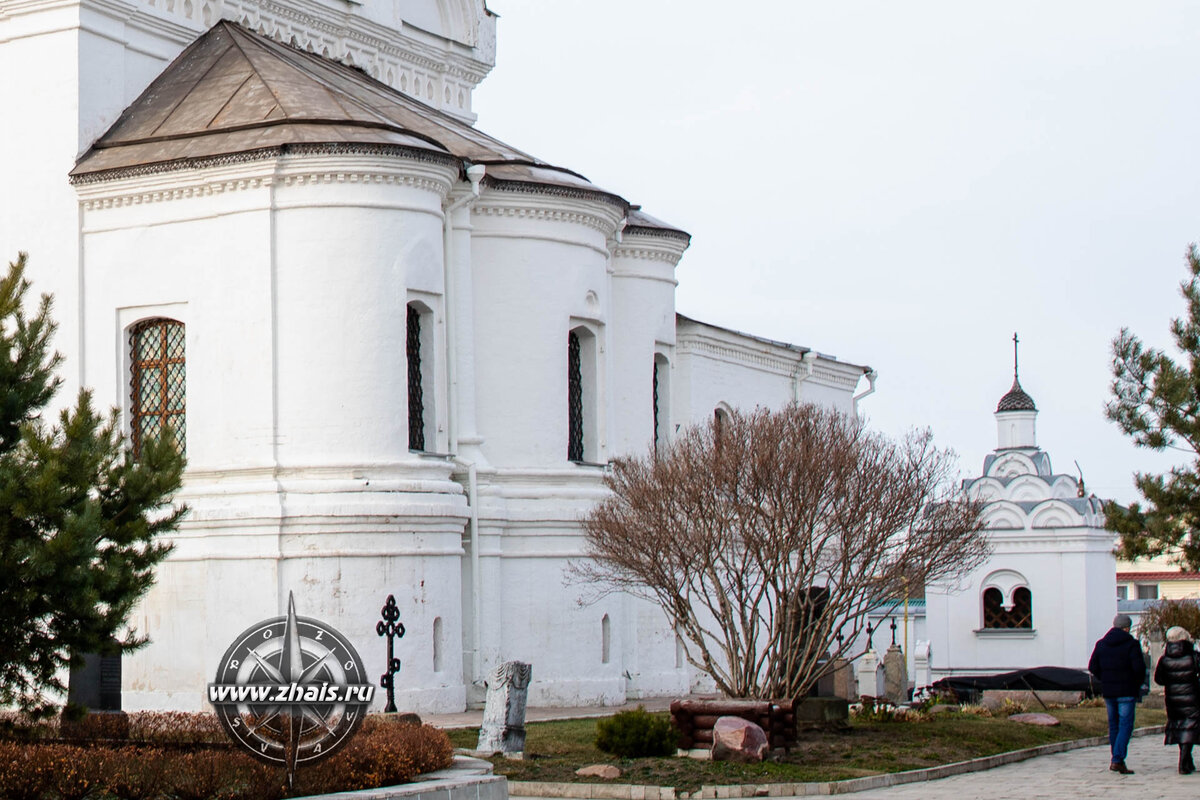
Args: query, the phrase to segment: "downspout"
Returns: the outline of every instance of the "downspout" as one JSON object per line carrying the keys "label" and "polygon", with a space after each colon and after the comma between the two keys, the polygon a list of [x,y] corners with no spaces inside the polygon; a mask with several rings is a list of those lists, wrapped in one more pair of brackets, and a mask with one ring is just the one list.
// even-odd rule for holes
{"label": "downspout", "polygon": [[482,682],[481,653],[481,600],[482,578],[480,572],[479,545],[479,517],[477,497],[477,472],[475,462],[461,460],[458,455],[458,422],[457,341],[455,311],[457,296],[455,289],[455,266],[453,237],[454,229],[453,216],[456,211],[476,201],[480,194],[482,181],[486,173],[485,165],[472,165],[465,170],[471,185],[471,193],[451,202],[444,210],[444,236],[443,249],[448,391],[447,396],[447,444],[455,463],[467,469],[467,497],[469,509],[469,535],[471,555],[472,611],[471,645],[472,649],[471,680],[476,686]]}
{"label": "downspout", "polygon": [[875,385],[877,377],[877,373],[874,369],[867,368],[864,374],[870,384],[867,389],[853,397],[853,409],[856,420],[859,417],[858,410],[859,401],[864,398],[876,392]]}
{"label": "downspout", "polygon": [[818,355],[816,351],[808,350],[801,357],[796,369],[792,375],[793,389],[793,399],[795,403],[800,403],[800,384],[807,380],[812,376]]}
{"label": "downspout", "polygon": [[486,172],[486,165],[472,165],[465,170],[471,185],[471,193],[452,202],[444,208],[443,233],[445,313],[446,327],[448,396],[447,421],[447,445],[451,454],[457,457],[458,452],[457,365],[457,338],[455,320],[455,304],[457,299],[454,276],[453,214],[461,208],[475,202],[480,195],[480,185]]}

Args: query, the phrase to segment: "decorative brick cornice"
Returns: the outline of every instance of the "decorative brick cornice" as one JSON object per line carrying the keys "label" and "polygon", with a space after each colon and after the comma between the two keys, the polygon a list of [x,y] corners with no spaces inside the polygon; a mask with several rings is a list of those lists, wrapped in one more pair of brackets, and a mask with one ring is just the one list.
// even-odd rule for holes
{"label": "decorative brick cornice", "polygon": [[377,144],[339,143],[319,144],[292,144],[227,154],[190,159],[182,159],[71,176],[70,181],[73,185],[80,186],[103,182],[176,172],[226,166],[266,160],[286,155],[347,155],[390,156],[418,162],[458,167],[460,161],[452,156],[398,145]]}
{"label": "decorative brick cornice", "polygon": [[[237,174],[237,165],[265,159],[215,160],[178,173],[179,181],[173,185],[169,180],[158,180],[156,186],[137,186],[138,178],[153,178],[163,173],[151,172],[123,176],[125,182],[135,185],[121,185],[120,179],[114,176],[103,182],[96,181],[77,186],[81,196],[81,207],[86,211],[201,197],[262,188],[275,185],[288,186],[347,184],[404,186],[434,193],[441,203],[453,184],[451,174],[439,175],[434,170],[402,171],[401,165],[382,163],[373,166],[361,164],[312,163],[309,159],[301,157],[279,164],[277,169],[259,167],[251,174]],[[314,147],[302,155],[362,155],[356,150],[334,151]]]}
{"label": "decorative brick cornice", "polygon": [[[681,354],[696,354],[740,364],[756,366],[786,376],[794,375],[800,363],[801,351],[782,350],[777,354],[764,349],[762,345],[742,346],[706,337],[698,337],[694,335],[677,335],[677,351]],[[818,359],[814,366],[812,374],[805,380],[853,392],[862,373],[858,368],[847,365],[842,369],[837,369],[834,365],[840,362]]]}
{"label": "decorative brick cornice", "polygon": [[594,229],[606,235],[614,228],[612,220],[599,215],[577,211],[538,207],[532,207],[505,205],[489,205],[480,203],[472,209],[474,214],[487,217],[531,219],[578,224]]}
{"label": "decorative brick cornice", "polygon": [[663,262],[675,266],[679,261],[683,253],[664,249],[630,247],[622,245],[615,248],[614,257]]}
{"label": "decorative brick cornice", "polygon": [[519,181],[496,179],[490,177],[485,180],[487,186],[500,192],[532,194],[605,203],[614,207],[624,214],[629,204],[621,197],[598,190],[591,190],[566,186],[528,181]]}
{"label": "decorative brick cornice", "polygon": [[685,232],[672,229],[629,225],[624,230],[625,236],[644,237],[650,237],[674,240],[683,243],[685,248],[690,244],[691,236]]}

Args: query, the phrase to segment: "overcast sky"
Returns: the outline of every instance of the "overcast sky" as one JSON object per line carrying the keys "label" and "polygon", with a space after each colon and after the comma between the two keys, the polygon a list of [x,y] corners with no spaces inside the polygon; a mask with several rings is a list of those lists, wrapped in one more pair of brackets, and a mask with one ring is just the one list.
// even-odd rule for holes
{"label": "overcast sky", "polygon": [[1138,452],[1102,414],[1110,380],[1111,339],[1124,325],[1159,346],[1169,346],[1168,319],[1183,310],[1178,294],[1187,244],[1200,239],[1200,2],[883,2],[766,0],[732,3],[656,0],[487,0],[499,18],[497,66],[475,94],[478,127],[545,160],[568,167],[693,234],[678,271],[677,310],[701,320],[803,345],[879,371],[878,391],[861,406],[873,426],[891,434],[929,426],[940,444],[958,451],[964,475],[975,474],[996,442],[994,406],[1011,385],[1011,335],[1021,334],[1021,384],[1037,403],[1039,444],[1050,453],[1056,472],[1072,472],[1078,459],[1091,492],[1123,501],[1133,500],[1132,470],[1163,470],[1188,456]]}

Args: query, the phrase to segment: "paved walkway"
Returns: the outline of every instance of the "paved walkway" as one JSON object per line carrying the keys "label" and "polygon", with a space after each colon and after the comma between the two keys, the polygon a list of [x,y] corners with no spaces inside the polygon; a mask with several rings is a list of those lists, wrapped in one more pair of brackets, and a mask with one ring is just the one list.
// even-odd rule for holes
{"label": "paved walkway", "polygon": [[1136,774],[1124,776],[1108,771],[1109,752],[1107,745],[1043,756],[989,770],[936,780],[856,793],[846,796],[855,800],[968,800],[976,798],[1003,800],[1008,798],[1060,800],[1103,798],[1135,798],[1139,800],[1194,800],[1200,796],[1200,773],[1184,776],[1177,774],[1178,747],[1164,747],[1161,734],[1133,738],[1127,763]]}

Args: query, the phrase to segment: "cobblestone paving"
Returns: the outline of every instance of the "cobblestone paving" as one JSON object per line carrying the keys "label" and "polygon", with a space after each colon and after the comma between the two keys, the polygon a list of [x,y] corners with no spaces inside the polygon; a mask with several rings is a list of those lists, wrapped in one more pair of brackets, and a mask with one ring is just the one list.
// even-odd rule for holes
{"label": "cobblestone paving", "polygon": [[1193,800],[1200,797],[1200,772],[1185,777],[1177,773],[1178,747],[1164,747],[1161,734],[1133,738],[1127,763],[1136,774],[1124,776],[1108,771],[1109,750],[1107,746],[1080,749],[1041,757],[984,771],[937,780],[849,794],[847,800],[970,800],[977,798],[1002,800],[1007,798],[1069,800],[1088,798],[1133,798],[1137,800]]}

